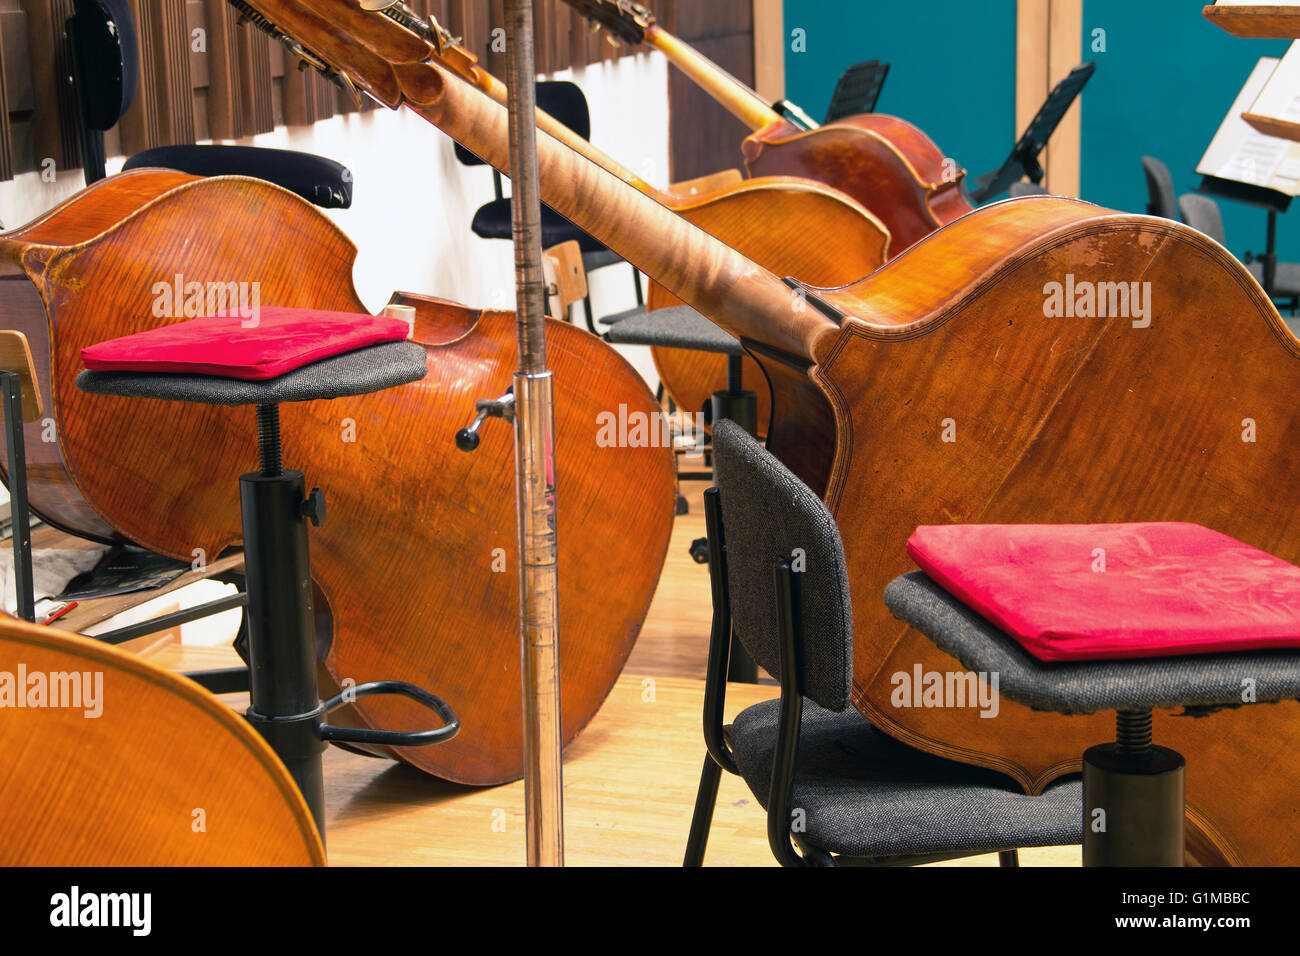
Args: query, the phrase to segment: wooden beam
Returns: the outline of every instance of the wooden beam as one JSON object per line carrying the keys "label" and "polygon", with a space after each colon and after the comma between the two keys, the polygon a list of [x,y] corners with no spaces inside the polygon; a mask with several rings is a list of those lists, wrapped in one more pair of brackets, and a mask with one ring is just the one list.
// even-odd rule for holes
{"label": "wooden beam", "polygon": [[783,0],[753,0],[754,47],[755,53],[755,90],[770,103],[785,98],[785,52],[786,46]]}
{"label": "wooden beam", "polygon": [[[1080,62],[1082,45],[1082,0],[1017,0],[1016,95],[1015,136],[1024,131],[1042,105],[1053,86],[1062,79]],[[1044,184],[1054,195],[1077,196],[1079,191],[1081,139],[1081,108],[1077,100],[1062,120],[1041,158],[1046,173]]]}
{"label": "wooden beam", "polygon": [[[1081,149],[1081,100],[1077,98],[1061,121],[1051,140],[1046,152],[1051,163],[1044,184],[1054,195],[1078,197],[1080,187]],[[1050,13],[1050,32],[1048,44],[1048,85],[1049,89],[1066,77],[1072,68],[1080,63],[1082,44],[1082,0],[1051,0]]]}

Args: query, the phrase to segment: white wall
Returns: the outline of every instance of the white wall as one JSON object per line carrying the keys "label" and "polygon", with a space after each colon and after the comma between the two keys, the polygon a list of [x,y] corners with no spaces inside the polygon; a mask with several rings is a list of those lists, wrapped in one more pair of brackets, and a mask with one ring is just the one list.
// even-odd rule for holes
{"label": "white wall", "polygon": [[[464,167],[455,160],[450,139],[410,111],[379,110],[363,115],[338,116],[310,127],[284,128],[240,142],[320,153],[347,165],[355,175],[353,207],[326,212],[359,248],[354,282],[362,299],[372,311],[378,311],[394,290],[433,294],[479,307],[514,308],[513,252],[509,241],[479,239],[468,229],[476,207],[493,198],[492,173],[485,167]],[[591,107],[593,143],[653,184],[667,185],[668,157],[667,63],[660,54],[650,53],[558,73],[555,78],[574,80],[583,88]],[[59,174],[54,184],[43,182],[37,172],[0,184],[0,219],[10,228],[27,222],[77,192],[85,184],[80,171]],[[615,265],[592,276],[593,305],[599,317],[634,305],[630,267]],[[652,386],[658,383],[646,348],[624,350]],[[110,159],[109,172],[120,169],[123,157]],[[574,320],[582,323],[580,306]]]}

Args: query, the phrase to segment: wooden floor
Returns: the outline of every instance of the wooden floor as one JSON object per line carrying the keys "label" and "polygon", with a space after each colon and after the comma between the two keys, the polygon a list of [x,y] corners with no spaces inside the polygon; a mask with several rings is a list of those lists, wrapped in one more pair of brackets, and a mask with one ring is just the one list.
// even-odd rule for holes
{"label": "wooden floor", "polygon": [[[564,772],[566,863],[593,866],[680,865],[704,753],[700,729],[710,612],[707,566],[695,564],[687,552],[692,539],[704,536],[700,482],[685,485],[691,513],[678,517],[661,583],[638,643],[618,684],[590,727],[566,750]],[[524,859],[523,782],[477,790],[434,780],[407,767],[330,748],[325,755],[328,848],[331,865],[522,865]],[[775,866],[766,842],[764,813],[740,779],[723,774],[706,861],[708,865]],[[231,664],[233,652],[226,648],[183,648],[170,643],[145,651],[160,664],[179,670]],[[775,686],[734,684],[729,687],[727,716],[777,693]],[[1022,851],[1022,865],[1079,865],[1077,847]],[[993,866],[998,861],[991,855],[940,865]]]}

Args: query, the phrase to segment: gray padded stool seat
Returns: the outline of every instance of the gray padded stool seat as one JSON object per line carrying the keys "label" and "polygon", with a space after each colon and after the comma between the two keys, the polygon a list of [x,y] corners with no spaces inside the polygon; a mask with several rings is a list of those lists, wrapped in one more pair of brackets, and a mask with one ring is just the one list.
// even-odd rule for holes
{"label": "gray padded stool seat", "polygon": [[[912,749],[878,730],[853,708],[837,714],[806,700],[799,737],[800,760],[794,783],[793,804],[806,812],[806,841],[829,852],[879,862],[912,855],[943,856],[989,853],[1022,847],[1073,845],[1081,841],[1081,785],[1076,778],[1053,783],[1041,796],[1027,796],[1005,776],[993,771],[959,764]],[[742,777],[766,810],[779,718],[778,699],[751,706],[736,717],[729,737]]]}
{"label": "gray padded stool seat", "polygon": [[920,631],[971,671],[1000,674],[999,692],[1033,709],[1068,714],[1087,714],[1115,710],[1167,709],[1181,706],[1213,709],[1241,705],[1241,676],[1246,673],[1256,680],[1256,701],[1261,702],[1300,698],[1300,652],[1261,651],[1045,664],[1032,657],[1012,638],[972,610],[919,570],[894,579],[885,590],[885,602],[894,615]]}
{"label": "gray padded stool seat", "polygon": [[[854,648],[848,572],[838,528],[822,501],[737,423],[725,419],[714,426],[715,487],[705,493],[714,612],[706,688],[704,734],[707,750],[686,857],[688,866],[702,863],[721,769],[740,774],[768,814],[768,841],[782,865],[909,864],[997,851],[1006,865],[1013,865],[1018,847],[1078,844],[1082,836],[1080,784],[1063,780],[1038,796],[1026,796],[1009,777],[922,753],[892,739],[877,729],[851,705]],[[725,730],[721,722],[732,633],[758,663],[781,682],[781,698],[747,707]],[[791,816],[801,810],[802,829]]]}
{"label": "gray padded stool seat", "polygon": [[1015,640],[958,599],[920,570],[896,578],[885,589],[885,602],[893,614],[921,632],[970,671],[999,674],[998,693],[1034,709],[1069,714],[1117,712],[1116,742],[1090,747],[1083,756],[1084,864],[1088,866],[1182,865],[1185,852],[1184,760],[1177,752],[1152,744],[1152,710],[1181,707],[1201,715],[1223,708],[1243,706],[1243,676],[1254,680],[1252,704],[1300,698],[1300,652],[1289,650],[1248,651],[1145,658],[1045,663],[1033,658]]}
{"label": "gray padded stool seat", "polygon": [[743,357],[744,351],[738,339],[689,306],[675,306],[637,314],[624,313],[610,319],[613,324],[606,336],[610,343],[679,348]]}
{"label": "gray padded stool seat", "polygon": [[276,404],[361,395],[420,380],[427,374],[426,351],[421,345],[410,342],[395,342],[359,349],[307,365],[273,379],[252,381],[202,374],[81,371],[76,381],[78,388],[89,393],[227,406]]}

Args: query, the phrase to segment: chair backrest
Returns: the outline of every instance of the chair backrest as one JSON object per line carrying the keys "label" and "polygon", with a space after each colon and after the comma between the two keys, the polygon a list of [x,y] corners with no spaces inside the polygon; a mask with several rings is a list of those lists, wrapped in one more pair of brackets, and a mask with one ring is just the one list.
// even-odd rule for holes
{"label": "chair backrest", "polygon": [[138,85],[138,44],[134,20],[125,0],[74,0],[73,12],[64,25],[69,47],[69,68],[77,104],[77,132],[81,149],[84,175],[88,185],[104,178],[106,162],[103,133],[114,126],[128,110],[134,100]]}
{"label": "chair backrest", "polygon": [[1008,190],[1010,197],[1015,198],[1038,195],[1050,195],[1049,190],[1038,184],[1023,181],[1021,182],[1013,183]]}
{"label": "chair backrest", "polygon": [[125,0],[74,0],[73,15],[68,22],[68,35],[72,45],[74,70],[77,75],[77,91],[82,121],[89,129],[102,132],[111,128],[127,111],[134,100],[138,84],[138,43],[133,18]]}
{"label": "chair backrest", "polygon": [[738,424],[724,419],[713,426],[714,481],[718,491],[733,629],[754,660],[771,674],[780,677],[780,643],[777,612],[775,575],[778,559],[789,559],[795,572],[799,610],[795,638],[802,661],[801,685],[804,695],[829,710],[842,711],[849,705],[852,686],[852,617],[847,570],[841,541],[835,521],[819,498]]}
{"label": "chair backrest", "polygon": [[[590,139],[591,125],[589,107],[585,96],[578,85],[570,81],[539,81],[536,85],[537,108],[548,114],[584,139]],[[466,166],[486,165],[484,161],[457,142],[454,146],[455,157]]]}
{"label": "chair backrest", "polygon": [[586,298],[588,294],[587,273],[582,261],[582,252],[578,241],[571,240],[548,248],[543,251],[543,265],[548,305],[547,315],[568,320],[570,308],[573,304]]}
{"label": "chair backrest", "polygon": [[1145,176],[1149,199],[1146,211],[1150,215],[1176,220],[1179,218],[1173,181],[1168,167],[1160,160],[1151,156],[1142,156],[1141,161]]}
{"label": "chair backrest", "polygon": [[123,166],[123,171],[140,168],[157,167],[172,169],[199,176],[241,175],[261,179],[279,186],[322,208],[350,208],[353,197],[353,175],[347,167],[326,157],[298,151],[259,147],[227,145],[182,145],[150,148],[129,158]]}
{"label": "chair backrest", "polygon": [[1178,207],[1184,223],[1223,245],[1227,243],[1220,209],[1216,201],[1206,196],[1195,193],[1187,193],[1178,198]]}

